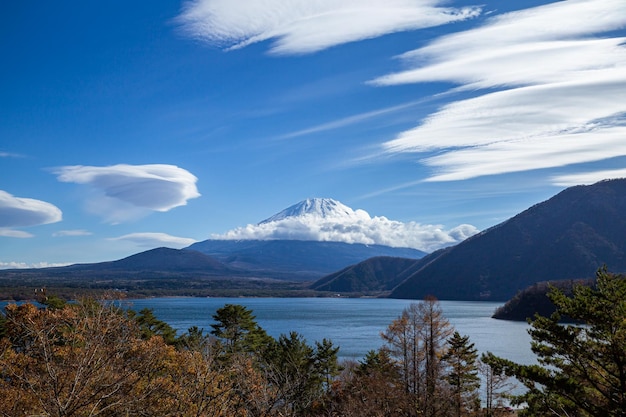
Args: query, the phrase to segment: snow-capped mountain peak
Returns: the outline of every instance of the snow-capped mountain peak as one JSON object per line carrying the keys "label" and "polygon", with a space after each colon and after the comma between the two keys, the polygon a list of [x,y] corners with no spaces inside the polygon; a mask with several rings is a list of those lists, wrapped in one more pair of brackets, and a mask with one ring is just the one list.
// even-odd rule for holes
{"label": "snow-capped mountain peak", "polygon": [[327,198],[311,198],[300,202],[256,224],[249,224],[218,235],[212,235],[212,239],[223,240],[289,240],[355,243],[419,249],[423,251],[431,251],[456,243],[460,240],[477,232],[476,228],[470,225],[461,225],[449,230],[444,230],[441,225],[424,225],[414,222],[405,223],[382,216],[371,217],[364,209],[353,209],[335,200]]}
{"label": "snow-capped mountain peak", "polygon": [[282,220],[289,218],[307,216],[313,216],[323,218],[357,218],[358,214],[351,208],[333,199],[327,198],[310,198],[302,201],[262,221],[258,224],[263,224]]}

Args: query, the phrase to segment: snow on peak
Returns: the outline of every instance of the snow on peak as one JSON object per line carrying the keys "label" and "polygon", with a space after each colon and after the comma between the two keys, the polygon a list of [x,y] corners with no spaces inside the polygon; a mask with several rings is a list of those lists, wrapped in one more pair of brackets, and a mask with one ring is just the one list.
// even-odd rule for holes
{"label": "snow on peak", "polygon": [[231,230],[223,234],[213,234],[211,239],[242,240],[294,240],[327,241],[367,244],[377,244],[386,246],[414,248],[428,252],[457,243],[479,231],[472,225],[461,225],[449,230],[444,229],[442,225],[425,225],[414,222],[406,223],[389,219],[383,216],[371,216],[365,211],[361,209],[354,210],[333,199],[314,198],[302,201],[257,224],[251,224]]}
{"label": "snow on peak", "polygon": [[325,219],[334,218],[351,218],[355,219],[362,218],[363,214],[362,210],[355,211],[349,207],[333,199],[325,198],[310,198],[302,201],[266,219],[258,224],[262,224],[279,221],[290,218],[305,216],[314,216]]}

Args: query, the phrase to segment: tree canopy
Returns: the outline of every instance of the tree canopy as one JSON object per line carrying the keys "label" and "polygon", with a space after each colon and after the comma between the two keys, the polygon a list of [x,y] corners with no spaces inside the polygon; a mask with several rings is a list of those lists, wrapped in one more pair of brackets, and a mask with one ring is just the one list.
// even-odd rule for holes
{"label": "tree canopy", "polygon": [[[604,267],[597,272],[595,287],[576,286],[571,297],[555,288],[548,295],[556,307],[556,312],[549,317],[537,316],[531,323],[532,350],[537,356],[538,364],[532,365],[517,364],[502,358],[491,357],[491,361],[504,368],[507,373],[514,376],[526,386],[527,391],[515,399],[516,403],[528,405],[523,415],[545,415],[593,417],[613,416],[618,417],[626,416],[626,276],[610,273]],[[572,324],[564,324],[560,320],[564,315],[577,322]]]}

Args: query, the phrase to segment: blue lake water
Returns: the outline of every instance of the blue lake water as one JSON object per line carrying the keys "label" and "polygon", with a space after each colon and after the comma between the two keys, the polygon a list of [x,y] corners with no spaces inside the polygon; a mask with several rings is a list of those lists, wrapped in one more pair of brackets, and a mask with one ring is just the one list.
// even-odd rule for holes
{"label": "blue lake water", "polygon": [[[344,359],[362,359],[369,350],[379,348],[383,343],[379,334],[415,300],[352,298],[153,298],[147,299],[126,300],[130,308],[138,311],[144,308],[152,308],[156,316],[182,333],[192,326],[197,326],[209,332],[213,322],[212,315],[226,304],[240,304],[252,310],[259,325],[274,337],[296,331],[305,337],[310,345],[325,338],[332,340],[333,344],[340,347],[339,356]],[[468,335],[480,353],[489,351],[499,356],[521,363],[534,363],[534,357],[530,349],[530,337],[527,332],[527,323],[497,320],[490,318],[494,311],[502,303],[484,302],[440,301],[444,315],[461,335]]]}

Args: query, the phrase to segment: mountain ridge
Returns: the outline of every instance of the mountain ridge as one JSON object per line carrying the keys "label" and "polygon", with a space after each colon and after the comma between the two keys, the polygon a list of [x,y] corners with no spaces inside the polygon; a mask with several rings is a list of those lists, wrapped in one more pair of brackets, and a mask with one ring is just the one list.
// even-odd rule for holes
{"label": "mountain ridge", "polygon": [[546,201],[534,205],[521,213],[458,244],[444,250],[401,283],[391,293],[392,298],[420,298],[431,294],[443,299],[492,300],[506,300],[535,282],[565,279],[585,279],[594,276],[596,270],[606,263],[613,272],[626,271],[626,179],[606,180],[592,185],[567,188]]}
{"label": "mountain ridge", "polygon": [[191,244],[187,249],[194,250],[208,255],[231,267],[269,274],[282,275],[289,274],[298,280],[315,280],[334,272],[372,257],[381,256],[390,256],[414,259],[422,258],[426,254],[416,249],[406,248],[397,248],[380,245],[368,245],[357,243],[350,243],[327,241],[284,240],[208,240]]}

